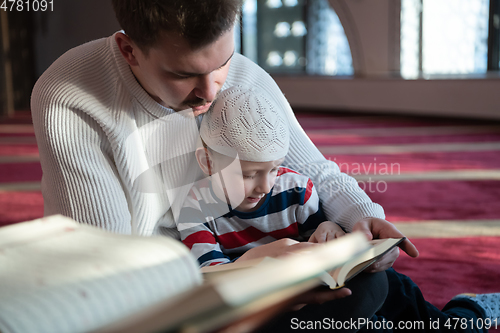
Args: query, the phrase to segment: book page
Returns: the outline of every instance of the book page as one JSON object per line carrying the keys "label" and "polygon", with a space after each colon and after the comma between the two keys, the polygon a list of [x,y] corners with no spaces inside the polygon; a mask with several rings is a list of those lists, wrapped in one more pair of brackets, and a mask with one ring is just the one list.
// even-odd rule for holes
{"label": "book page", "polygon": [[365,236],[357,231],[329,242],[319,244],[309,250],[291,255],[278,264],[273,262],[263,263],[254,267],[250,270],[242,269],[227,273],[213,279],[215,285],[220,294],[229,305],[236,306],[246,303],[269,292],[290,286],[309,279],[316,278],[320,281],[320,277],[325,272],[342,265],[355,256],[367,250],[369,246]]}
{"label": "book page", "polygon": [[369,241],[371,248],[364,253],[354,258],[341,267],[329,273],[335,281],[336,280],[339,286],[343,286],[345,282],[373,263],[384,254],[401,242],[405,238],[400,238],[396,239],[392,238],[386,239],[377,239]]}
{"label": "book page", "polygon": [[144,307],[173,296],[201,283],[201,275],[198,270],[198,264],[181,242],[165,237],[144,237],[114,234],[86,225],[82,225],[62,216],[56,216],[0,228],[0,324],[0,332],[82,332],[91,330],[128,315]]}

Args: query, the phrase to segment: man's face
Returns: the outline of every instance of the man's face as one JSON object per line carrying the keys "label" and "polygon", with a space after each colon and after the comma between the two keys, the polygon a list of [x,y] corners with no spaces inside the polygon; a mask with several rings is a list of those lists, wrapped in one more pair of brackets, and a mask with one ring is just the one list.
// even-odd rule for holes
{"label": "man's face", "polygon": [[234,49],[233,29],[225,33],[215,42],[199,49],[193,50],[184,39],[176,34],[167,32],[162,34],[156,46],[150,48],[146,56],[139,48],[134,47],[134,54],[137,64],[131,66],[134,75],[142,86],[157,102],[166,107],[179,111],[192,108],[195,116],[206,112],[220,91],[226,79]]}

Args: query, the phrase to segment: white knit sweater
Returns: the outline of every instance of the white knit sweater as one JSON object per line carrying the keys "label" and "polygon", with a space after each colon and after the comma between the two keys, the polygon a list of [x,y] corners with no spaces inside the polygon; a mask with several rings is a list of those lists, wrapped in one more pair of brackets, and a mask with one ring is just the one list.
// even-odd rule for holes
{"label": "white knit sweater", "polygon": [[[193,152],[196,145],[201,117],[193,118],[184,112],[175,112],[156,103],[138,83],[118,49],[113,36],[76,47],[63,55],[40,77],[33,90],[31,104],[33,118],[43,172],[42,185],[45,215],[62,214],[78,221],[121,233],[137,233],[142,235],[163,234],[178,237],[174,217],[190,186],[200,176]],[[365,217],[385,217],[382,208],[371,201],[352,178],[340,172],[336,163],[326,160],[309,139],[297,121],[287,101],[272,78],[258,66],[239,54],[235,54],[231,62],[229,73],[223,89],[236,84],[256,86],[274,96],[288,119],[291,135],[290,151],[284,165],[309,176],[315,184],[328,218],[351,231],[354,223]]]}

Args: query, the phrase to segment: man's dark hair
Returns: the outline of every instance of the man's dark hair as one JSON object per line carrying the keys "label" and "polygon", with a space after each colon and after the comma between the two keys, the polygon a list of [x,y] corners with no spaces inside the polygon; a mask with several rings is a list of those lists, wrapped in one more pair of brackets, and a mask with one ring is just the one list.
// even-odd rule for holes
{"label": "man's dark hair", "polygon": [[113,7],[120,26],[136,45],[145,53],[157,42],[162,31],[173,32],[186,39],[190,46],[194,49],[200,48],[216,41],[225,32],[229,31],[235,22],[236,17],[240,12],[243,0],[112,0]]}

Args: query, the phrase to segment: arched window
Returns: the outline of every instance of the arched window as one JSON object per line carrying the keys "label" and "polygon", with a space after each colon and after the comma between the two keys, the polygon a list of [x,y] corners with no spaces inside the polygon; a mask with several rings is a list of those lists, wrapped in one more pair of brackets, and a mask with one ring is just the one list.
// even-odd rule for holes
{"label": "arched window", "polygon": [[242,31],[241,52],[266,70],[271,73],[325,75],[353,75],[353,70],[351,52],[342,26],[335,12],[329,5],[327,0],[306,1],[302,0],[245,0],[241,23]]}
{"label": "arched window", "polygon": [[308,10],[309,33],[306,40],[307,50],[307,63],[306,70],[308,74],[323,75],[352,75],[353,71],[351,51],[341,23],[336,13],[329,5],[327,0],[311,1]]}

